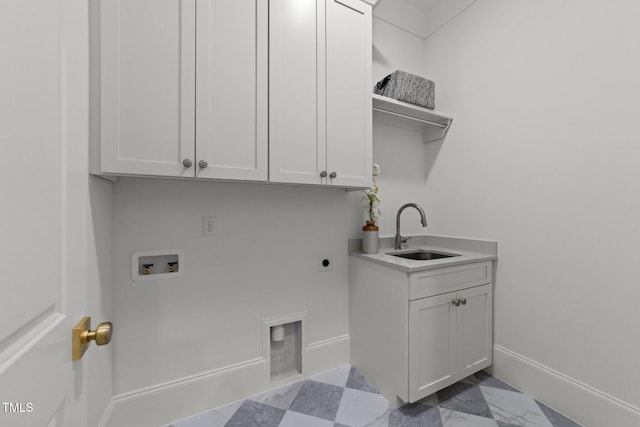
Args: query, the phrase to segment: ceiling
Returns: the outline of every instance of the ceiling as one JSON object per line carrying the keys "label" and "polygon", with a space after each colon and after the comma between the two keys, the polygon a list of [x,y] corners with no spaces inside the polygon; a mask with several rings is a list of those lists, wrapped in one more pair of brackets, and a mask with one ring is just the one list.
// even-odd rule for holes
{"label": "ceiling", "polygon": [[422,38],[426,38],[440,27],[444,25],[477,0],[378,0],[377,4],[374,6],[373,15],[382,20],[399,27]]}
{"label": "ceiling", "polygon": [[403,0],[407,3],[426,13],[429,13],[430,11],[440,0]]}

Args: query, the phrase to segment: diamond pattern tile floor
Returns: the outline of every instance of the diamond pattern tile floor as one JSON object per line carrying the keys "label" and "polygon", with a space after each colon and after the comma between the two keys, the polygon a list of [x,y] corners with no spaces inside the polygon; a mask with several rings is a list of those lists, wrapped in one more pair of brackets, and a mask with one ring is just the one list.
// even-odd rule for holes
{"label": "diamond pattern tile floor", "polygon": [[580,425],[489,374],[480,372],[418,402],[395,409],[353,367],[346,365],[341,367],[292,384],[173,423],[166,427],[580,427]]}

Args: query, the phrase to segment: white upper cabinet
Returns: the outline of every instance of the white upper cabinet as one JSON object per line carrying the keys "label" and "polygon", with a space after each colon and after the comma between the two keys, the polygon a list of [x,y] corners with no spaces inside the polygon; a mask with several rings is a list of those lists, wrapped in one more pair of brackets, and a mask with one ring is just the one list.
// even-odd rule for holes
{"label": "white upper cabinet", "polygon": [[92,171],[100,174],[190,177],[266,181],[267,173],[267,9],[263,0],[110,0],[101,2],[100,19],[100,145],[93,153]]}
{"label": "white upper cabinet", "polygon": [[99,96],[99,111],[93,133],[91,171],[101,175],[130,175],[282,182],[364,188],[371,185],[372,142],[371,105],[371,5],[359,0],[111,0],[99,2],[99,19],[94,21],[94,48],[99,48],[95,66],[92,93]]}
{"label": "white upper cabinet", "polygon": [[346,187],[367,187],[371,185],[372,143],[371,118],[371,6],[359,0],[271,0],[269,14],[269,113],[270,181],[287,183],[324,184]]}
{"label": "white upper cabinet", "polygon": [[270,60],[269,65],[269,100],[270,122],[269,135],[270,147],[270,181],[321,184],[320,171],[325,170],[326,155],[319,122],[322,118],[318,104],[321,89],[317,83],[318,57],[317,51],[318,37],[317,13],[316,0],[271,0],[270,4],[269,19],[270,26],[269,49]]}
{"label": "white upper cabinet", "polygon": [[266,181],[268,173],[267,159],[268,145],[267,136],[268,117],[267,106],[268,73],[267,40],[268,36],[267,3],[263,0],[197,0],[196,103],[196,177],[211,178]]}
{"label": "white upper cabinet", "polygon": [[[329,0],[326,4],[327,21],[326,30],[326,107],[327,167],[331,185],[371,187],[372,163],[372,87],[370,82],[372,58],[372,44],[371,9],[369,5],[357,0]],[[332,174],[337,174],[336,178],[331,179]]]}
{"label": "white upper cabinet", "polygon": [[98,91],[100,95],[100,145],[93,154],[92,171],[97,173],[172,176],[193,176],[193,168],[184,168],[183,159],[195,159],[195,0],[110,0],[100,2],[100,78]]}

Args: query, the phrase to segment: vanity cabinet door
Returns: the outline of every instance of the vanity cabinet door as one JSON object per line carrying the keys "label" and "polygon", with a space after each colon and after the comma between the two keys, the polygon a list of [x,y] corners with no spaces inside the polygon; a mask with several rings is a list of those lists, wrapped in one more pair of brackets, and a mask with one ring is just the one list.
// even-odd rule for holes
{"label": "vanity cabinet door", "polygon": [[485,285],[463,290],[458,292],[457,298],[465,303],[456,308],[456,340],[457,344],[456,359],[456,371],[458,371],[458,377],[465,377],[474,373],[492,363],[492,285]]}
{"label": "vanity cabinet door", "polygon": [[492,285],[488,284],[432,297],[409,301],[409,394],[410,402],[414,402],[435,392],[490,365],[492,361]]}
{"label": "vanity cabinet door", "polygon": [[409,401],[414,402],[450,384],[455,370],[454,359],[456,332],[456,308],[451,302],[456,299],[456,293],[454,292],[409,302]]}

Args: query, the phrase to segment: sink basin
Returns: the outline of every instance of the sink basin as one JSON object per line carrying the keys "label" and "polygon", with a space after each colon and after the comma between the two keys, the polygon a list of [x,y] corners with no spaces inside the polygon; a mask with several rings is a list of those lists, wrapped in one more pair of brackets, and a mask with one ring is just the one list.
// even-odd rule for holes
{"label": "sink basin", "polygon": [[396,252],[386,253],[389,255],[414,260],[430,260],[460,256],[459,254],[450,253],[433,251],[425,250],[412,250],[414,251],[400,252]]}

